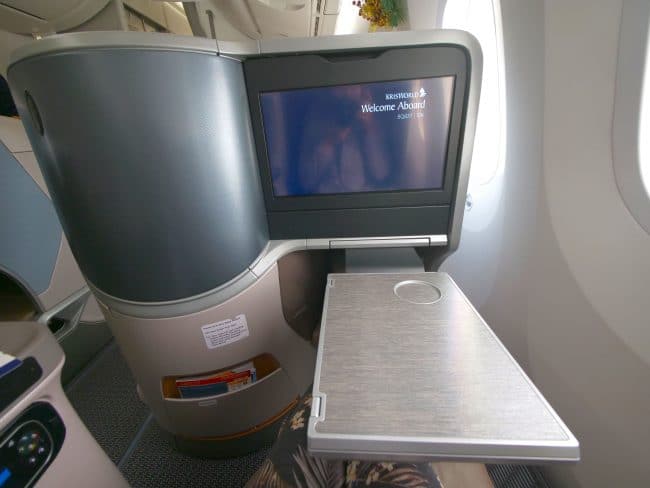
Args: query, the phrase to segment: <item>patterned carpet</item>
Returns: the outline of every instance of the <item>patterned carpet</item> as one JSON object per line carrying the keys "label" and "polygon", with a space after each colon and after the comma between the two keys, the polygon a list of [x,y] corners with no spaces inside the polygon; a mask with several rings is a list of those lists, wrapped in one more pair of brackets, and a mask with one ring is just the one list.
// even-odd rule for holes
{"label": "patterned carpet", "polygon": [[487,469],[495,488],[549,488],[549,483],[545,480],[541,471],[538,467],[534,467],[521,465],[487,465]]}

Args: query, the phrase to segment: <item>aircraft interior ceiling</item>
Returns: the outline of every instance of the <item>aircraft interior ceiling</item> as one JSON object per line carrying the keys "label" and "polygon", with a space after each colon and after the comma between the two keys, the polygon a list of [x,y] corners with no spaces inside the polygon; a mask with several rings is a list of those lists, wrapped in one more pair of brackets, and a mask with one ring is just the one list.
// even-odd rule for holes
{"label": "aircraft interior ceiling", "polygon": [[[0,384],[10,396],[0,391],[0,487],[75,485],[91,472],[100,486],[273,486],[323,486],[317,475],[330,475],[334,486],[399,485],[396,472],[438,487],[633,487],[650,485],[650,464],[644,459],[650,439],[650,320],[646,304],[650,290],[650,80],[650,3],[645,0],[408,0],[359,4],[401,7],[396,27],[371,27],[352,0],[203,0],[189,3],[148,0],[69,0],[58,2],[0,0],[0,79],[11,91],[16,112],[0,115],[0,293]],[[10,449],[34,434],[47,456],[26,461]]]}

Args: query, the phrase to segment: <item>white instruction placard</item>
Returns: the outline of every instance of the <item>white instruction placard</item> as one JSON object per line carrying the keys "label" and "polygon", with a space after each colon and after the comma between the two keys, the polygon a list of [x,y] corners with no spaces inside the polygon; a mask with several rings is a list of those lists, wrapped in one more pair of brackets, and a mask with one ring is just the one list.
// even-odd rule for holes
{"label": "white instruction placard", "polygon": [[209,350],[224,346],[243,339],[249,336],[249,331],[245,314],[241,314],[232,319],[228,319],[212,324],[205,325],[201,327],[204,339]]}

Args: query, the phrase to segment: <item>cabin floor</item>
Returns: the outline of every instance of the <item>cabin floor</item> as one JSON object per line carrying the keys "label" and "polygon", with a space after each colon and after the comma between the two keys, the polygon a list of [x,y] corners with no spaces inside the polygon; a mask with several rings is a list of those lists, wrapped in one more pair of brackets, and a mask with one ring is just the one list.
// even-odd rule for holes
{"label": "cabin floor", "polygon": [[[109,457],[119,468],[128,482],[134,487],[179,487],[183,486],[202,487],[242,487],[264,462],[271,445],[247,455],[228,459],[199,459],[184,455],[174,449],[172,436],[157,425],[145,404],[138,398],[135,382],[116,344],[112,340],[82,371],[65,386],[66,394],[82,420]],[[503,465],[488,465],[487,469],[495,488],[544,488],[548,487],[539,470],[525,466]],[[453,483],[454,487],[468,485]],[[451,478],[455,477],[454,472],[448,472]],[[449,463],[452,467],[459,464]]]}
{"label": "cabin floor", "polygon": [[112,341],[97,357],[66,386],[66,394],[82,420],[112,461],[116,463],[129,483],[135,487],[179,487],[183,486],[202,487],[242,487],[261,465],[267,455],[268,447],[246,456],[220,460],[199,459],[183,455],[174,449],[172,436],[159,427],[153,419],[146,406],[138,397],[135,382],[116,344]]}

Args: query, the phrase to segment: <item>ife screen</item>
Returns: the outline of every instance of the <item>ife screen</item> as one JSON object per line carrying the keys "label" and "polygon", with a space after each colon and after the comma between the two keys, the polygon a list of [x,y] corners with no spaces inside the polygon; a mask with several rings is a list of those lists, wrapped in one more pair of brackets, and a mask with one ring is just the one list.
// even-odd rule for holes
{"label": "ife screen", "polygon": [[443,76],[428,78],[263,92],[260,96],[265,139],[275,197],[290,197],[347,193],[380,192],[441,189],[443,185],[455,76]]}

